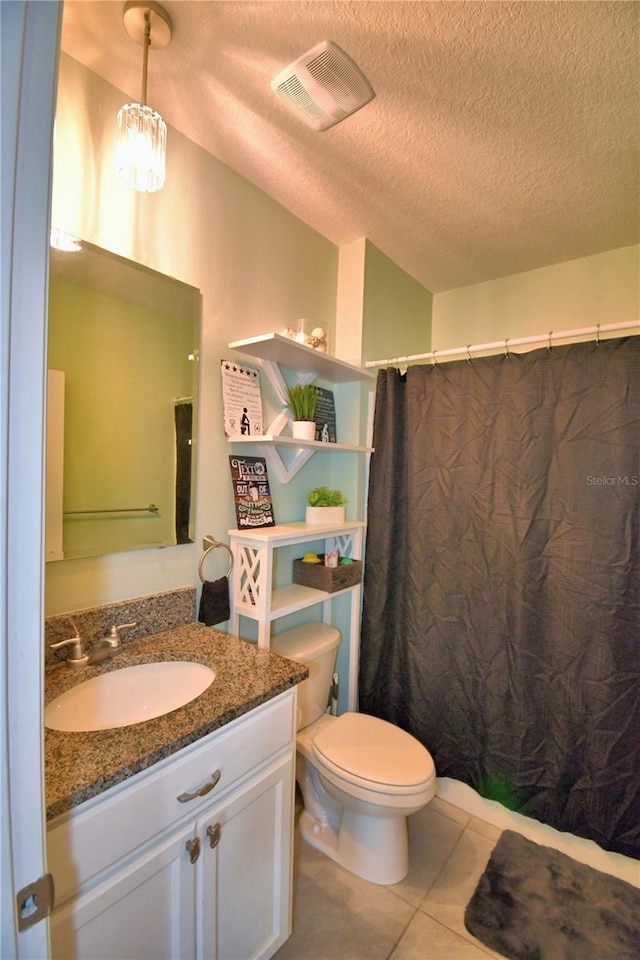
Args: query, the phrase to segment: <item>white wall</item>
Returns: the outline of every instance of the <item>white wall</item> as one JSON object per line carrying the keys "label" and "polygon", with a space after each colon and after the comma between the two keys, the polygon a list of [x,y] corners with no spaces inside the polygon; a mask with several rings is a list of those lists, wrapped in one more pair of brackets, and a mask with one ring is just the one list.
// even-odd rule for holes
{"label": "white wall", "polygon": [[[197,541],[195,545],[47,564],[47,615],[197,583],[197,568],[201,538],[207,532],[224,541],[235,523],[228,462],[231,449],[223,434],[219,364],[228,355],[227,342],[295,326],[296,319],[303,316],[328,329],[334,342],[338,249],[252,185],[176,131],[168,129],[167,184],[159,194],[138,195],[120,182],[114,169],[116,113],[127,97],[64,54],[61,59],[55,141],[53,223],[58,227],[201,289],[203,302],[197,504]],[[330,480],[330,457],[313,457],[289,486],[272,482],[277,520],[283,522],[301,517],[307,489]],[[212,578],[224,572],[223,558],[217,571],[214,558],[205,573]]]}
{"label": "white wall", "polygon": [[640,320],[640,246],[630,246],[575,260],[437,294],[433,298],[432,336],[431,349],[438,350],[520,336],[527,336],[602,324]]}

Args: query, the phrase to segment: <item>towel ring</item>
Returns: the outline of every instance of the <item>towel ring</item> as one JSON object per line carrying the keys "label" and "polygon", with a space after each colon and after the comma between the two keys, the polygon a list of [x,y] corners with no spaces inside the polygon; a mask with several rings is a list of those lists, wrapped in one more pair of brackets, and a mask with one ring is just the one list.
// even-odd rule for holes
{"label": "towel ring", "polygon": [[206,582],[202,572],[204,562],[208,554],[213,550],[220,547],[224,548],[229,552],[230,558],[229,567],[225,576],[228,577],[233,567],[233,555],[229,546],[221,542],[214,540],[211,536],[204,539],[210,544],[205,549],[200,559],[198,567],[198,575],[202,583]]}

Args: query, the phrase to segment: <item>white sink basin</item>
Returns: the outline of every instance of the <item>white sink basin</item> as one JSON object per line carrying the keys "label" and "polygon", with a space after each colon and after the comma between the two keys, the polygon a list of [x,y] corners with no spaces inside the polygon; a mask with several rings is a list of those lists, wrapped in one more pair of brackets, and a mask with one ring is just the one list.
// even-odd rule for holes
{"label": "white sink basin", "polygon": [[186,704],[197,697],[209,687],[215,678],[215,671],[200,663],[177,661],[166,661],[131,666],[105,673],[76,685],[45,706],[45,727],[60,731],[91,731],[125,726],[148,720],[168,713]]}

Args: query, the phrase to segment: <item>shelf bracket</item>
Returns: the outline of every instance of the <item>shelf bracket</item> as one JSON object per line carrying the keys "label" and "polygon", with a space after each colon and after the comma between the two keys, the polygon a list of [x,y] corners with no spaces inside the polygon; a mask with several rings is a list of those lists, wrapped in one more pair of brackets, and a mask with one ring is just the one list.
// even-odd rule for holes
{"label": "shelf bracket", "polygon": [[281,410],[269,425],[265,431],[267,435],[280,436],[283,434],[285,427],[289,425],[291,421],[291,416],[287,408]]}
{"label": "shelf bracket", "polygon": [[[258,448],[267,462],[269,468],[279,481],[284,484],[289,483],[315,452],[311,449],[297,448],[289,464],[285,463],[278,449],[272,446],[258,444]],[[282,375],[279,364],[272,360],[261,358],[260,362],[265,374],[275,391],[278,398],[284,406],[267,429],[267,433],[277,436],[282,434],[284,430],[291,422],[291,417],[288,405],[288,394],[287,385]],[[299,375],[297,382],[303,385],[313,382],[317,377],[314,373],[309,371]]]}
{"label": "shelf bracket", "polygon": [[[283,405],[288,405],[288,388],[277,362],[263,358],[259,360],[265,374]],[[301,385],[305,385],[310,383],[317,379],[316,374],[310,371],[307,371],[299,374],[296,382]]]}
{"label": "shelf bracket", "polygon": [[258,449],[267,462],[269,468],[280,482],[284,484],[288,483],[299,471],[309,459],[315,451],[309,448],[297,448],[295,453],[291,461],[288,465],[284,462],[277,447],[264,445],[257,443]]}

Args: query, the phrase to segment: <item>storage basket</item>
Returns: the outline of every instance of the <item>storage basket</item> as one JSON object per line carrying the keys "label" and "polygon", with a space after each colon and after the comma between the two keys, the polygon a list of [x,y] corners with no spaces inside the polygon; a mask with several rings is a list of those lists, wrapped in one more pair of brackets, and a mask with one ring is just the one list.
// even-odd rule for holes
{"label": "storage basket", "polygon": [[293,583],[332,593],[355,585],[361,581],[362,571],[362,562],[355,560],[348,564],[340,564],[336,567],[328,567],[324,565],[324,554],[319,554],[320,563],[308,563],[298,559],[293,560]]}

